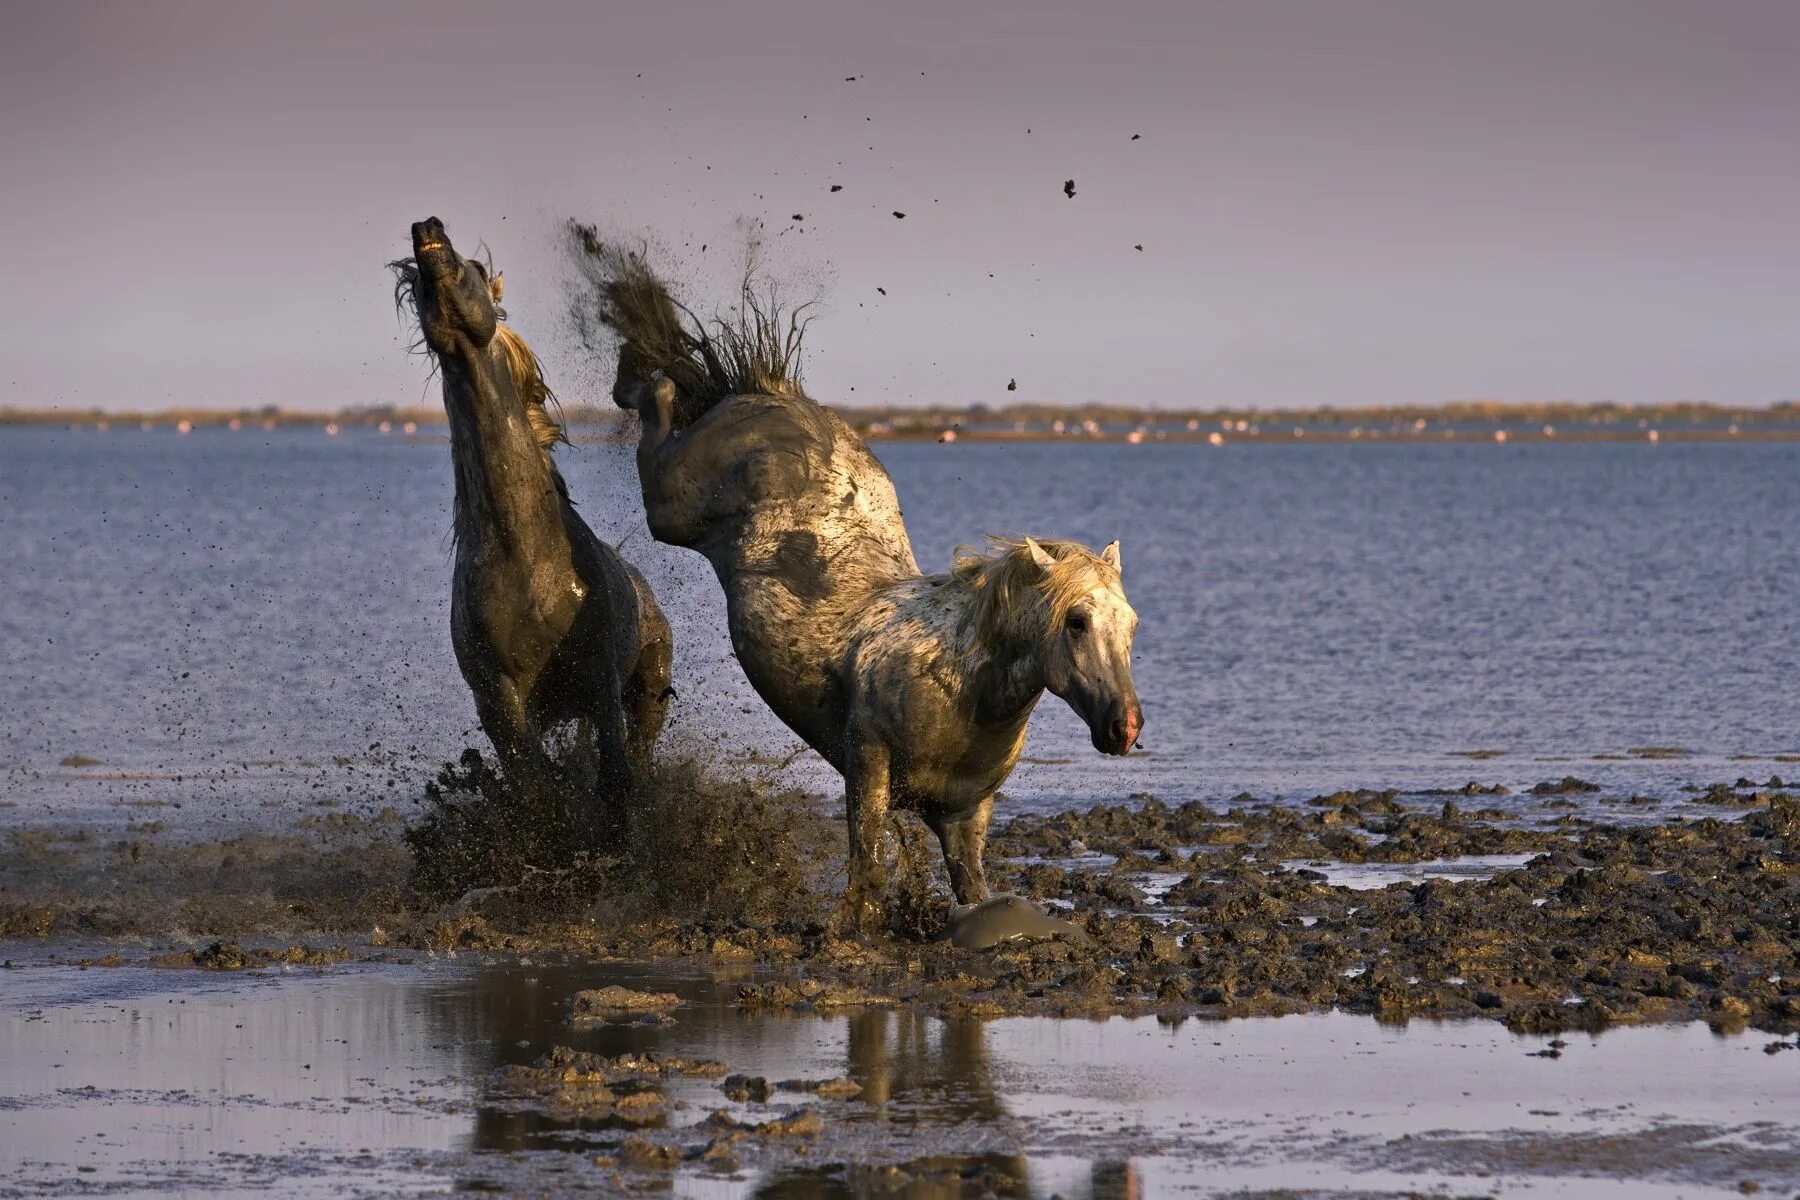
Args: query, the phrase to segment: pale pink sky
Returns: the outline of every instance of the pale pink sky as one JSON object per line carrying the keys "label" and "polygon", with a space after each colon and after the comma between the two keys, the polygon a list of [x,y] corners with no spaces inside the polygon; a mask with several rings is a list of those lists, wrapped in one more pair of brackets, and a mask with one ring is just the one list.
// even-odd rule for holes
{"label": "pale pink sky", "polygon": [[705,304],[739,217],[763,220],[778,271],[830,289],[807,374],[819,398],[849,402],[1118,401],[1148,405],[1432,402],[1459,398],[1767,401],[1799,394],[1800,6],[1783,0],[1418,2],[1094,3],[489,3],[8,5],[0,10],[0,190],[9,284],[0,296],[7,351],[0,405],[312,407],[435,400],[395,321],[383,261],[404,253],[409,222],[436,213],[463,245],[485,240],[508,275],[512,314],[573,399],[596,393],[600,376],[572,344],[557,224],[570,215],[656,235]]}

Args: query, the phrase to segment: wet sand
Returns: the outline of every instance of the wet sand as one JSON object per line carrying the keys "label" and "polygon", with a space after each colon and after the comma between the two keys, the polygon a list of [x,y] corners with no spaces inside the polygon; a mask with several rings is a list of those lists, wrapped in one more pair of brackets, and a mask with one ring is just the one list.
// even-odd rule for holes
{"label": "wet sand", "polygon": [[[1383,1025],[1341,1014],[1247,1021],[939,1017],[878,1007],[799,1016],[744,1012],[734,998],[752,969],[559,964],[467,954],[389,963],[235,972],[30,965],[10,970],[0,993],[0,1192],[9,1195],[237,1193],[380,1195],[462,1190],[549,1195],[593,1191],[720,1196],[874,1196],[1399,1195],[1728,1196],[1753,1183],[1776,1194],[1800,1175],[1800,1053],[1764,1054],[1762,1042],[1680,1025],[1567,1037],[1558,1058],[1539,1057],[1547,1042],[1483,1023]],[[668,1019],[632,1015],[571,1029],[566,1002],[579,989],[609,984],[673,992],[683,1001]],[[606,1063],[613,1102],[571,1109],[566,1086],[522,1087],[529,1065],[556,1053],[560,1062]],[[860,1089],[850,1096],[801,1088],[847,1077]],[[766,1094],[732,1075],[767,1080]]]}

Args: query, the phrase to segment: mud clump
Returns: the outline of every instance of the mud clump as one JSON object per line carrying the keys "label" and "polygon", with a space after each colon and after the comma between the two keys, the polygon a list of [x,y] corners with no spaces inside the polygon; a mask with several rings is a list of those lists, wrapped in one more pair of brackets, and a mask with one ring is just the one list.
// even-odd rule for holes
{"label": "mud clump", "polygon": [[571,999],[570,1023],[577,1026],[604,1022],[609,1018],[624,1013],[664,1012],[679,1006],[682,1002],[678,996],[666,993],[646,993],[614,985],[606,987],[577,992]]}
{"label": "mud clump", "polygon": [[1546,781],[1533,785],[1529,790],[1529,794],[1537,796],[1560,796],[1600,792],[1600,785],[1572,776],[1566,776],[1559,781]]}
{"label": "mud clump", "polygon": [[252,966],[261,965],[255,958],[247,954],[236,943],[214,942],[193,955],[195,964],[205,969],[219,971],[241,970]]}
{"label": "mud clump", "polygon": [[808,977],[793,983],[774,983],[745,986],[739,989],[736,999],[738,1007],[750,1009],[810,1009],[818,1011],[856,1007],[883,1006],[895,1003],[894,997],[869,991],[853,985]]}
{"label": "mud clump", "polygon": [[[345,946],[313,947],[297,945],[281,948],[244,948],[235,942],[216,941],[188,956],[192,964],[206,970],[230,971],[277,966],[299,966],[324,967],[350,961],[354,955]],[[165,965],[187,965],[180,955],[171,955]]]}
{"label": "mud clump", "polygon": [[852,1099],[862,1092],[862,1086],[846,1076],[822,1080],[806,1080],[800,1079],[779,1081],[775,1086],[778,1090],[817,1094],[821,1099],[834,1100]]}
{"label": "mud clump", "polygon": [[730,1099],[740,1102],[751,1101],[766,1102],[771,1094],[771,1086],[765,1077],[740,1074],[732,1074],[725,1078],[721,1085],[721,1091]]}
{"label": "mud clump", "polygon": [[659,1081],[671,1076],[714,1077],[725,1074],[725,1065],[711,1060],[693,1060],[654,1054],[624,1054],[612,1057],[559,1045],[529,1065],[511,1065],[499,1068],[489,1078],[490,1089],[516,1106],[538,1110],[559,1119],[616,1117],[637,1124],[661,1119],[666,1114],[667,1100],[659,1089]]}

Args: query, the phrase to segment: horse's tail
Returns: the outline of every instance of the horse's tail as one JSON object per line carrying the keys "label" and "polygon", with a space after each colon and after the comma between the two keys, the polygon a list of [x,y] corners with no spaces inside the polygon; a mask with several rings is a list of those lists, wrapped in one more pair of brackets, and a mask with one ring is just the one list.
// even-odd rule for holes
{"label": "horse's tail", "polygon": [[632,407],[629,397],[659,376],[668,378],[676,390],[674,428],[686,427],[726,397],[745,393],[805,397],[800,378],[799,352],[809,318],[810,303],[784,310],[772,284],[764,288],[751,260],[744,275],[737,309],[714,319],[710,329],[674,297],[666,284],[649,266],[643,253],[603,241],[593,226],[570,223],[572,252],[593,293],[590,307],[579,302],[575,313],[583,338],[592,348],[603,330],[619,343],[619,363],[613,398],[623,406]]}

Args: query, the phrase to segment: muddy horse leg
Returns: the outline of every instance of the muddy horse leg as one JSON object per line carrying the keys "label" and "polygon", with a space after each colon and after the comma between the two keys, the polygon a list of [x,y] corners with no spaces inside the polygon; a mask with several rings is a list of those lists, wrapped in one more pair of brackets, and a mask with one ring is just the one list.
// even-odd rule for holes
{"label": "muddy horse leg", "polygon": [[882,839],[889,813],[889,758],[885,745],[855,745],[848,756],[844,772],[849,833],[849,883],[845,903],[845,915],[851,930],[867,934],[880,933],[885,927],[886,865],[882,856]]}
{"label": "muddy horse leg", "polygon": [[595,799],[602,835],[609,840],[617,840],[625,833],[637,778],[630,755],[630,731],[628,726],[626,681],[620,678],[617,668],[608,661],[597,684],[599,704],[593,716],[598,774]]}
{"label": "muddy horse leg", "polygon": [[634,770],[642,775],[652,768],[654,748],[666,720],[668,705],[675,694],[672,685],[672,640],[664,634],[647,639],[625,684],[625,699],[628,730],[627,754]]}
{"label": "muddy horse leg", "polygon": [[487,686],[474,688],[480,724],[493,745],[503,773],[519,794],[536,804],[547,796],[549,781],[547,767],[538,733],[532,726],[523,697],[511,679],[501,678]]}
{"label": "muddy horse leg", "polygon": [[939,838],[956,902],[960,905],[975,903],[988,899],[989,895],[983,864],[985,845],[993,808],[993,797],[988,795],[971,808],[949,816],[928,818],[927,822]]}

